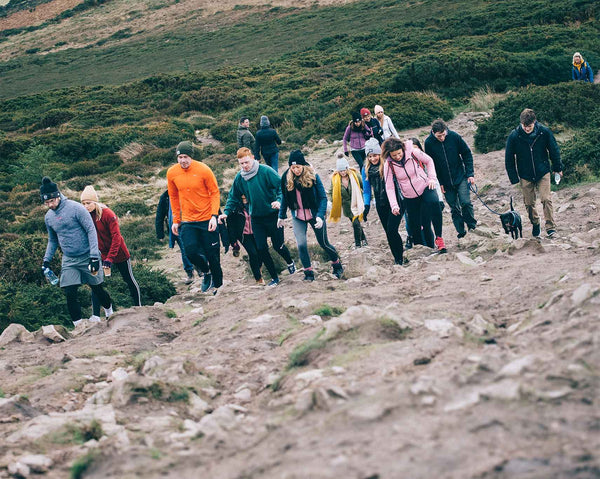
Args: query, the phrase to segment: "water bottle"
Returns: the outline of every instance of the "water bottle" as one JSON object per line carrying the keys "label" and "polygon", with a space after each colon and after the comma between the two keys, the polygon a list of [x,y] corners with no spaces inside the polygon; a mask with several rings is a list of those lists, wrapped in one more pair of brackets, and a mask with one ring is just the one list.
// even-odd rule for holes
{"label": "water bottle", "polygon": [[557,186],[560,182],[561,180],[561,175],[557,172],[555,172],[554,177],[554,179]]}
{"label": "water bottle", "polygon": [[43,273],[47,280],[51,285],[57,285],[59,281],[59,279],[52,270],[48,268],[44,268]]}

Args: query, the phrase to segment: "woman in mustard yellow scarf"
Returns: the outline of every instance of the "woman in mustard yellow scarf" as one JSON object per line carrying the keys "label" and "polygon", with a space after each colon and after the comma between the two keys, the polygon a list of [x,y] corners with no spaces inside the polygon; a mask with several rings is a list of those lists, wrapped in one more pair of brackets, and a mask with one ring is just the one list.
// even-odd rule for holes
{"label": "woman in mustard yellow scarf", "polygon": [[363,213],[365,208],[363,197],[361,176],[357,170],[350,168],[348,162],[343,156],[337,158],[336,170],[333,174],[331,187],[332,207],[329,218],[331,222],[338,222],[342,214],[352,222],[356,247],[367,246],[367,242],[361,222]]}

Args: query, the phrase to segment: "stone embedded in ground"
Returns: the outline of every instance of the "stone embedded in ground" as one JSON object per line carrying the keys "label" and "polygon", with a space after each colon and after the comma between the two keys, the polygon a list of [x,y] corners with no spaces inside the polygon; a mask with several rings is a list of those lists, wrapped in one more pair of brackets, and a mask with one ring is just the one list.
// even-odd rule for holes
{"label": "stone embedded in ground", "polygon": [[577,288],[572,294],[571,298],[573,305],[577,307],[581,305],[588,299],[594,295],[598,292],[598,287],[594,285],[588,283],[584,283]]}
{"label": "stone embedded in ground", "polygon": [[494,328],[490,323],[483,318],[483,316],[477,313],[473,317],[466,325],[466,329],[471,333],[478,336],[483,336],[490,333]]}
{"label": "stone embedded in ground", "polygon": [[124,368],[120,367],[113,371],[112,370],[111,376],[113,380],[118,381],[126,379],[129,375],[127,371]]}
{"label": "stone embedded in ground", "polygon": [[516,359],[507,364],[500,370],[498,374],[500,377],[507,376],[517,376],[530,369],[536,361],[536,356],[532,355],[529,355]]}
{"label": "stone embedded in ground", "polygon": [[444,407],[444,412],[450,412],[459,410],[471,407],[478,403],[480,399],[479,392],[474,391],[464,394],[460,397],[449,403]]}
{"label": "stone embedded in ground", "polygon": [[454,253],[456,258],[462,263],[466,265],[473,266],[478,266],[483,262],[471,259],[468,253],[462,252],[456,252],[458,253]]}
{"label": "stone embedded in ground", "polygon": [[38,454],[31,454],[19,457],[19,462],[27,465],[32,472],[40,474],[48,472],[51,467],[52,467],[53,463],[52,459],[44,455]]}
{"label": "stone embedded in ground", "polygon": [[14,462],[8,465],[8,471],[10,475],[16,478],[27,478],[30,476],[31,472],[30,468],[25,464],[21,462]]}
{"label": "stone embedded in ground", "polygon": [[600,273],[600,260],[595,262],[590,266],[590,270],[591,274],[596,275]]}
{"label": "stone embedded in ground", "polygon": [[360,404],[352,407],[348,410],[348,415],[352,418],[365,421],[374,421],[379,419],[383,417],[388,411],[386,407],[379,402],[373,401],[372,402]]}
{"label": "stone embedded in ground", "polygon": [[322,318],[318,315],[311,315],[299,321],[303,324],[311,325],[318,324],[322,324],[323,322]]}
{"label": "stone embedded in ground", "polygon": [[520,399],[521,393],[521,384],[517,381],[508,379],[492,384],[479,389],[479,393],[480,397],[491,399],[506,400],[516,400]]}
{"label": "stone embedded in ground", "polygon": [[49,325],[45,326],[42,326],[42,335],[50,341],[55,343],[62,342],[66,341],[70,336],[66,329],[59,325]]}
{"label": "stone embedded in ground", "polygon": [[453,324],[450,320],[444,319],[432,319],[430,320],[425,320],[423,324],[424,324],[425,328],[429,330],[438,334],[442,338],[448,337],[452,335],[459,337],[463,337],[464,334],[462,330]]}

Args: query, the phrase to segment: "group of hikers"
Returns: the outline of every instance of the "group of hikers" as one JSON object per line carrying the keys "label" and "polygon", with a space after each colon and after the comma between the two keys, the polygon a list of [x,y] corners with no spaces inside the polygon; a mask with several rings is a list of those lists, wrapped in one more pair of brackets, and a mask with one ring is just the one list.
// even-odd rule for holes
{"label": "group of hikers", "polygon": [[[350,220],[354,234],[354,247],[360,248],[368,244],[363,227],[373,203],[385,233],[395,264],[405,264],[404,245],[399,229],[403,217],[406,224],[406,249],[420,243],[440,253],[447,252],[442,233],[443,196],[450,208],[453,223],[459,239],[478,227],[470,195],[475,183],[473,157],[468,144],[441,119],[434,120],[423,147],[417,138],[402,140],[382,107],[376,104],[373,117],[367,107],[353,114],[342,138],[343,150],[337,156],[328,195],[322,180],[300,150],[290,151],[287,168],[281,176],[277,172],[280,140],[266,116],[261,117],[260,126],[270,140],[251,141],[246,117],[240,120],[237,157],[240,170],[236,175],[223,208],[217,179],[208,165],[194,159],[195,151],[192,141],[181,141],[176,148],[176,163],[167,170],[167,188],[159,202],[156,218],[157,238],[164,238],[164,223],[168,221],[171,247],[178,242],[189,283],[193,281],[194,271],[202,277],[201,291],[215,295],[224,282],[220,256],[220,243],[238,257],[242,246],[246,251],[254,279],[258,285],[278,286],[279,272],[269,251],[269,238],[275,252],[284,259],[289,274],[296,273],[296,265],[284,241],[284,226],[289,211],[305,281],[316,280],[307,244],[309,226],[330,261],[333,275],[341,280],[344,270],[338,251],[328,240],[326,223],[339,221],[342,215]],[[65,291],[69,314],[75,326],[83,320],[77,293],[78,285],[90,284],[93,309],[89,322],[98,322],[101,305],[107,318],[113,313],[112,299],[102,284],[104,277],[116,266],[128,286],[134,305],[141,305],[140,291],[132,272],[129,253],[120,232],[117,215],[101,202],[92,186],[87,186],[81,194],[81,203],[66,198],[49,178],[44,176],[40,190],[42,202],[48,207],[45,220],[49,238],[42,269],[48,268],[58,245],[63,252],[60,285]],[[550,192],[551,172],[560,178],[563,169],[558,146],[552,132],[538,121],[532,109],[524,109],[520,116],[520,123],[507,138],[505,166],[511,184],[520,184],[534,237],[541,235],[540,219],[535,206],[537,195],[541,200],[547,235],[552,238],[556,231]],[[263,264],[272,278],[267,284],[260,273]],[[359,168],[350,167],[348,159],[351,155]],[[259,163],[261,153],[267,164]]]}

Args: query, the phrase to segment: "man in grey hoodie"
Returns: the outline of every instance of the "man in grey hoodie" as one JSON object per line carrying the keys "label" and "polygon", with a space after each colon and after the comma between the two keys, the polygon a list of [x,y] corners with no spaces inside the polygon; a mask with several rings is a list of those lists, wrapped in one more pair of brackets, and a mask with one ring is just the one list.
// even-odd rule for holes
{"label": "man in grey hoodie", "polygon": [[255,148],[255,138],[249,130],[250,124],[250,120],[246,117],[241,117],[237,132],[237,136],[238,148],[244,147],[249,148],[253,152]]}
{"label": "man in grey hoodie", "polygon": [[48,178],[44,176],[40,190],[41,200],[49,209],[45,216],[45,222],[48,233],[48,242],[43,261],[42,270],[48,268],[59,245],[63,254],[60,281],[60,286],[65,291],[68,310],[75,327],[82,321],[80,304],[77,297],[77,291],[80,284],[88,284],[99,299],[106,312],[108,318],[112,313],[112,301],[110,296],[103,286],[104,275],[101,266],[97,235],[91,216],[82,204],[68,199],[60,193],[56,184]]}

